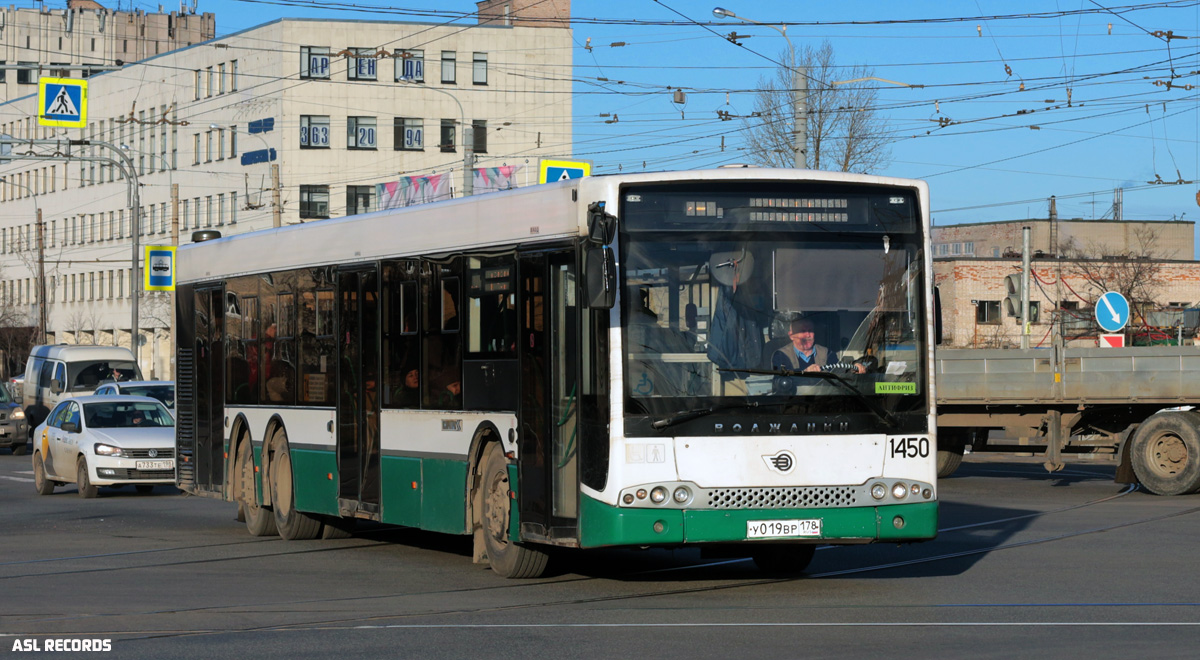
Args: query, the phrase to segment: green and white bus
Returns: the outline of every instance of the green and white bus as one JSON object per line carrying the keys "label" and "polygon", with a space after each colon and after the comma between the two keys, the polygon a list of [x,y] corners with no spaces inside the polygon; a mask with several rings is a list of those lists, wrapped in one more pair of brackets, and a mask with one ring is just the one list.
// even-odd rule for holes
{"label": "green and white bus", "polygon": [[817,545],[920,541],[935,537],[937,518],[936,451],[932,366],[934,327],[927,185],[920,181],[816,171],[729,168],[716,170],[601,176],[224,237],[203,231],[178,250],[177,289],[178,486],[188,492],[237,502],[251,534],[300,539],[345,535],[358,518],[474,537],[474,558],[507,577],[536,577],[545,569],[548,547],[701,547],[709,556],[750,557],[766,571],[805,569]]}

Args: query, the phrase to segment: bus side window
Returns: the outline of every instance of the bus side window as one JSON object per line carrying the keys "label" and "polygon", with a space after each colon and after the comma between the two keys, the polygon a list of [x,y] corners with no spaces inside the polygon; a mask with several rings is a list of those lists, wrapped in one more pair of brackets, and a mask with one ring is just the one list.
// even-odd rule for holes
{"label": "bus side window", "polygon": [[423,407],[431,409],[458,410],[462,408],[462,356],[459,331],[460,285],[458,274],[458,260],[454,259],[448,264],[431,264],[422,277],[423,308],[426,312],[422,377]]}
{"label": "bus side window", "polygon": [[413,409],[420,408],[420,372],[418,322],[418,310],[419,306],[417,274],[418,262],[414,260],[383,263],[382,329],[383,362],[385,366],[385,386],[382,399],[382,407]]}

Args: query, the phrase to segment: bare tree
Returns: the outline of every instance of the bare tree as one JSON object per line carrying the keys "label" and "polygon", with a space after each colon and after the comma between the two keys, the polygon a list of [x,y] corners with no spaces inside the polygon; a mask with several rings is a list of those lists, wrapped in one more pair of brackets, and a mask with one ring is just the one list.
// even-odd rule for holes
{"label": "bare tree", "polygon": [[1073,243],[1060,245],[1060,253],[1070,260],[1063,276],[1083,281],[1085,290],[1078,293],[1089,296],[1093,305],[1106,291],[1120,292],[1143,317],[1147,310],[1159,306],[1155,299],[1160,287],[1160,275],[1162,271],[1162,263],[1157,256],[1158,232],[1149,227],[1139,227],[1134,230],[1131,242],[1124,250],[1116,251],[1102,243],[1088,242],[1082,249]]}
{"label": "bare tree", "polygon": [[[825,40],[819,47],[805,46],[797,52],[797,65],[804,67],[807,74],[807,128],[806,167],[811,169],[866,173],[884,168],[891,161],[890,140],[885,120],[876,110],[877,90],[872,83],[865,81],[833,86],[834,81],[873,77],[873,69],[864,66],[838,67],[832,45]],[[760,78],[754,102],[755,115],[744,120],[741,132],[747,143],[748,154],[755,164],[772,167],[794,167],[793,74],[787,66],[781,66],[774,74]],[[785,49],[780,61],[789,62],[789,53]]]}

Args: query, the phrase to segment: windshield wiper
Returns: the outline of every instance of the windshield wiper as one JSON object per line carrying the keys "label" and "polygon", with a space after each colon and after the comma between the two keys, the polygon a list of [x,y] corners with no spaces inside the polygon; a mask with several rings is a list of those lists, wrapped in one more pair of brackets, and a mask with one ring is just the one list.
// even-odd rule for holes
{"label": "windshield wiper", "polygon": [[778,367],[772,370],[736,368],[722,368],[718,367],[718,371],[747,373],[758,375],[767,375],[789,377],[812,378],[831,381],[841,386],[852,394],[867,407],[869,411],[873,413],[886,423],[892,426],[897,426],[899,421],[894,414],[884,408],[861,392],[842,376],[832,372],[819,371],[813,372],[793,370],[785,367]]}
{"label": "windshield wiper", "polygon": [[652,428],[660,430],[676,424],[695,419],[720,411],[732,409],[747,408],[754,408],[759,407],[760,402],[740,402],[742,403],[721,405],[682,411],[664,418],[657,420],[651,424]]}

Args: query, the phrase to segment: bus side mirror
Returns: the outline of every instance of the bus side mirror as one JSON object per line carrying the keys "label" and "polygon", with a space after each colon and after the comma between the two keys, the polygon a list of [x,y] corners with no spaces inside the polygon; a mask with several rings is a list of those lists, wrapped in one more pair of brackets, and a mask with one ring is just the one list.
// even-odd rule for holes
{"label": "bus side mirror", "polygon": [[615,256],[612,248],[605,246],[589,246],[584,253],[584,286],[587,306],[592,309],[612,309],[615,303],[616,291],[616,271]]}
{"label": "bus side mirror", "polygon": [[590,204],[587,211],[588,225],[588,240],[598,245],[609,245],[615,237],[616,225],[616,217],[605,212],[605,202],[601,201]]}
{"label": "bus side mirror", "polygon": [[942,307],[940,296],[940,288],[935,286],[933,290],[933,311],[934,333],[934,345],[941,345],[943,341]]}
{"label": "bus side mirror", "polygon": [[50,383],[50,391],[55,394],[61,393],[64,389],[62,381],[58,379],[52,379]]}

